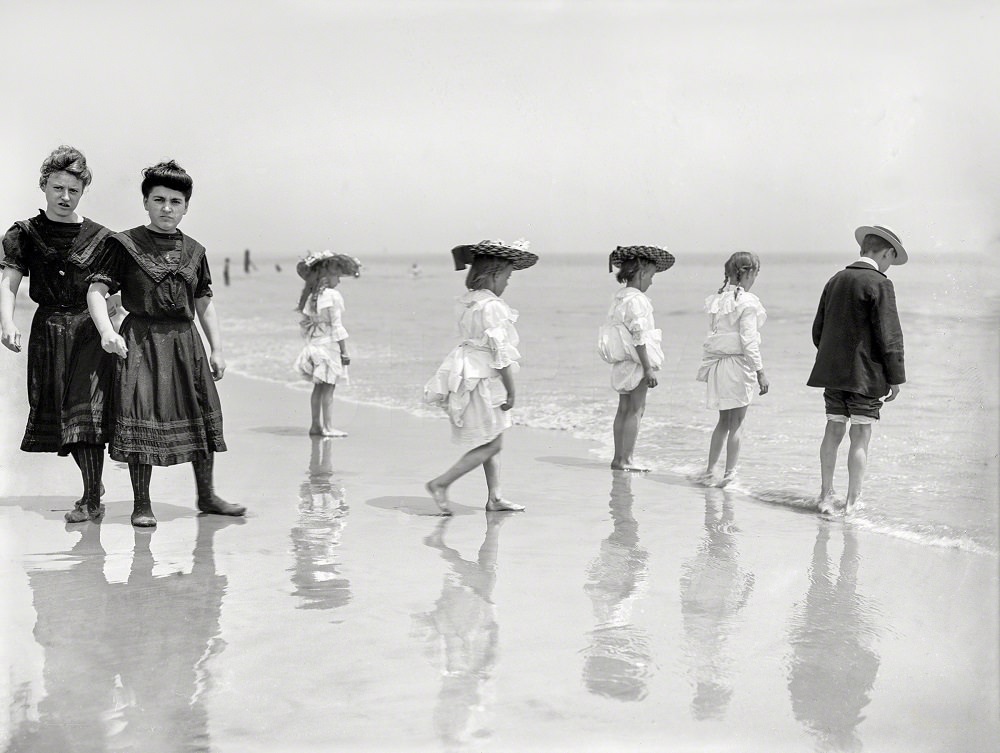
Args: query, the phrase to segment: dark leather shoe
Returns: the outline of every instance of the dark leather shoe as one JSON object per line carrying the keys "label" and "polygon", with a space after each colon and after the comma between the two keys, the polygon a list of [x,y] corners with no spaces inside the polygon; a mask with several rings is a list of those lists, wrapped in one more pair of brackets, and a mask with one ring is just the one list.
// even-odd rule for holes
{"label": "dark leather shoe", "polygon": [[131,524],[136,527],[154,527],[158,524],[153,514],[150,502],[145,503],[135,503],[133,511],[131,515]]}
{"label": "dark leather shoe", "polygon": [[212,514],[234,516],[244,516],[247,509],[243,506],[229,503],[217,496],[213,495],[211,499],[207,500],[198,499],[197,506],[200,512],[207,514]]}

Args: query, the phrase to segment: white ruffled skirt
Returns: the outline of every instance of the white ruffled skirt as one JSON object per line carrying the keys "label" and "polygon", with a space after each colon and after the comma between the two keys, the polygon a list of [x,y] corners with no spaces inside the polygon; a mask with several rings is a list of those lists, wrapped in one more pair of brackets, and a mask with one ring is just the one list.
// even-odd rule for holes
{"label": "white ruffled skirt", "polygon": [[424,388],[424,402],[442,408],[448,415],[452,428],[452,441],[468,450],[489,443],[512,425],[511,412],[499,409],[507,398],[507,392],[497,371],[489,365],[490,352],[466,345],[460,345],[450,352]]}
{"label": "white ruffled skirt", "polygon": [[703,347],[703,360],[696,379],[707,383],[707,408],[717,410],[726,410],[746,406],[752,402],[758,386],[756,372],[750,357],[742,353],[738,336],[734,333],[710,335]]}
{"label": "white ruffled skirt", "polygon": [[293,368],[312,383],[345,384],[349,383],[348,368],[342,364],[339,346],[336,341],[328,343],[307,342],[294,362]]}
{"label": "white ruffled skirt", "polygon": [[[603,360],[612,365],[611,378],[611,386],[617,393],[628,393],[635,389],[643,378],[643,369],[630,333],[623,323],[602,325],[599,331],[598,350]],[[662,366],[664,356],[661,345],[661,330],[655,329],[647,332],[646,354],[652,369],[657,370]]]}

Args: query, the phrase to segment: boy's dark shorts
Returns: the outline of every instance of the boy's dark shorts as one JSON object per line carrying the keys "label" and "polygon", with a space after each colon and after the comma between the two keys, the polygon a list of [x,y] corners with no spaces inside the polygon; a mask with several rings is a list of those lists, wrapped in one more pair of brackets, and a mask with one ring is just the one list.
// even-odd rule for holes
{"label": "boy's dark shorts", "polygon": [[881,399],[847,391],[827,388],[823,392],[827,419],[832,421],[845,423],[849,421],[854,424],[868,424],[878,421],[880,417],[880,409],[883,403]]}

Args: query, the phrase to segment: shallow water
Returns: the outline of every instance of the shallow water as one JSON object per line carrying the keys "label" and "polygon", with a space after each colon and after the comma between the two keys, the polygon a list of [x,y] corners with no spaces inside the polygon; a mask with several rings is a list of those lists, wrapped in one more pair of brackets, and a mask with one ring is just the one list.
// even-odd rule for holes
{"label": "shallow water", "polygon": [[[857,525],[930,545],[997,553],[997,471],[1000,329],[1000,299],[993,286],[999,267],[978,257],[912,262],[892,271],[906,344],[907,381],[897,402],[886,405],[872,443],[865,500]],[[617,286],[599,258],[544,257],[535,268],[514,275],[504,298],[519,311],[523,359],[514,421],[529,426],[564,431],[599,442],[599,457],[611,457],[611,424],[618,397],[609,388],[608,366],[596,354],[596,333]],[[823,283],[852,258],[799,261],[765,256],[755,290],[769,312],[761,346],[772,391],[752,404],[745,426],[740,488],[753,497],[795,505],[810,505],[819,489],[818,448],[825,422],[821,391],[804,386],[815,355],[809,331]],[[409,276],[411,259],[368,259],[363,277],[342,282],[352,354],[352,384],[338,393],[346,399],[402,408],[415,414],[441,417],[420,403],[422,386],[454,343],[453,300],[462,291],[462,277],[444,259],[424,261],[420,279]],[[682,258],[674,268],[656,277],[649,292],[664,339],[665,361],[658,388],[650,392],[637,451],[638,458],[654,470],[691,474],[701,469],[717,414],[704,408],[704,386],[695,379],[706,322],[700,304],[721,282],[721,262]],[[215,286],[233,370],[308,390],[289,370],[300,346],[294,306],[301,286],[287,261],[283,271],[233,277],[232,287]],[[846,490],[846,441],[837,475],[837,488]]]}

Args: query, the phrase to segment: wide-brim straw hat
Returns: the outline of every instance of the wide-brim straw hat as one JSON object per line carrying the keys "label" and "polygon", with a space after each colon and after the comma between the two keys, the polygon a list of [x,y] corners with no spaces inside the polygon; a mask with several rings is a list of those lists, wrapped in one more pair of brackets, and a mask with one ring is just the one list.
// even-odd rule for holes
{"label": "wide-brim straw hat", "polygon": [[664,272],[675,264],[675,258],[670,252],[663,248],[652,246],[637,245],[635,246],[619,246],[609,255],[609,272],[613,271],[613,267],[620,267],[624,261],[634,258],[640,258],[654,263],[656,272]]}
{"label": "wide-brim straw hat", "polygon": [[512,262],[514,270],[522,270],[533,266],[539,259],[538,255],[527,250],[528,245],[527,241],[520,240],[510,245],[499,240],[485,240],[477,243],[457,246],[451,250],[455,263],[455,270],[463,270],[471,263],[476,256],[485,255],[497,257]]}
{"label": "wide-brim straw hat", "polygon": [[298,262],[296,269],[298,275],[305,280],[319,263],[327,263],[336,270],[341,276],[359,277],[363,266],[358,258],[352,256],[327,249],[323,251],[310,253],[303,259]]}
{"label": "wide-brim straw hat", "polygon": [[907,262],[908,256],[899,238],[894,232],[883,226],[861,226],[855,230],[855,237],[859,245],[861,245],[866,235],[875,235],[882,238],[890,243],[896,252],[896,256],[890,265],[901,265]]}

